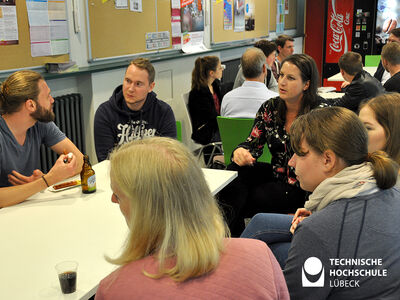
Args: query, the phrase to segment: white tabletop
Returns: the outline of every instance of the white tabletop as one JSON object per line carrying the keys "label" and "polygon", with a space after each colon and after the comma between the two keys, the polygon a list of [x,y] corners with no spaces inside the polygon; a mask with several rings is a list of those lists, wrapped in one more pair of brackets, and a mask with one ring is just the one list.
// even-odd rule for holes
{"label": "white tabletop", "polygon": [[[104,260],[105,254],[115,257],[119,252],[127,233],[127,227],[118,206],[111,202],[111,192],[108,173],[109,162],[105,161],[94,166],[97,182],[97,192],[92,194],[82,194],[80,187],[74,188],[56,193],[47,191],[36,194],[23,203],[10,207],[0,209],[0,235],[2,242],[0,246],[0,299],[87,299],[94,295],[100,281],[117,267]],[[58,262],[65,260],[75,260],[79,262],[77,282],[77,292],[69,295],[62,295],[54,266]],[[203,169],[207,181],[211,190],[214,195],[237,176],[237,172],[219,170]]]}
{"label": "white tabletop", "polygon": [[344,93],[336,92],[328,92],[324,93],[319,93],[318,95],[326,99],[336,98],[340,98],[341,97],[345,94]]}
{"label": "white tabletop", "polygon": [[[340,72],[328,78],[328,81],[344,81],[344,80]],[[377,69],[377,67],[364,67],[363,69],[367,72],[373,76]]]}

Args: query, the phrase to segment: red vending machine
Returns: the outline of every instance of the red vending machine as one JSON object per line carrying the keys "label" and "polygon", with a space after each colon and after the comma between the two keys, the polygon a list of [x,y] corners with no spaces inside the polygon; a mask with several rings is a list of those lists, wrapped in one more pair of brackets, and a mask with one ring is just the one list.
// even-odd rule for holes
{"label": "red vending machine", "polygon": [[376,9],[376,0],[357,0],[353,1],[343,0],[329,0],[327,4],[324,50],[323,71],[323,75],[324,85],[332,86],[334,83],[327,83],[327,79],[339,72],[339,68],[337,64],[340,56],[349,51],[357,52],[361,54],[364,60],[365,55],[372,54],[374,46],[374,40]]}
{"label": "red vending machine", "polygon": [[[338,61],[341,55],[349,51],[359,52],[364,57],[365,55],[372,54],[375,47],[374,36],[375,32],[377,0],[327,0],[323,1],[317,0],[307,0],[306,9],[306,19],[305,52],[313,57],[316,61],[322,76],[323,85],[335,86],[332,82],[327,83],[327,79],[339,72]],[[336,83],[337,90],[340,90],[340,83]]]}

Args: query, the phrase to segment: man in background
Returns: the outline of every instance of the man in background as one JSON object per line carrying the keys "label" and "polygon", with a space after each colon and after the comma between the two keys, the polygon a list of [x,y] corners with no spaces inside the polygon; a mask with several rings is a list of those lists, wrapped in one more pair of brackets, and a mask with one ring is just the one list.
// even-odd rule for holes
{"label": "man in background", "polygon": [[[262,50],[266,58],[267,74],[265,78],[265,84],[270,91],[278,92],[278,86],[277,82],[275,78],[272,74],[271,68],[275,60],[276,52],[277,48],[276,43],[265,40],[260,40],[254,44],[254,47]],[[245,80],[242,69],[240,64],[238,72],[236,76],[234,84],[233,89],[237,88],[241,86]]]}
{"label": "man in background", "polygon": [[[391,77],[389,73],[390,72],[385,71],[385,69],[382,64],[382,60],[381,60],[376,71],[374,75],[374,77],[379,80],[383,86],[390,77]],[[396,28],[392,30],[391,29],[389,36],[387,40],[387,43],[400,43],[400,28]]]}
{"label": "man in background", "polygon": [[278,54],[271,68],[274,76],[277,81],[278,81],[279,77],[280,69],[282,61],[287,57],[293,54],[294,52],[294,40],[293,38],[289,36],[284,34],[285,35],[279,35],[277,39],[276,38],[275,43],[277,46],[277,50]]}
{"label": "man in background", "polygon": [[267,100],[273,97],[277,97],[278,93],[271,91],[266,87],[265,82],[267,71],[266,58],[263,52],[257,48],[248,48],[241,58],[241,67],[245,80],[243,85],[227,93],[223,98],[221,106],[221,116],[236,118],[254,118],[261,105]]}
{"label": "man in background", "polygon": [[96,153],[99,162],[107,159],[108,155],[115,146],[120,145],[133,140],[156,136],[162,136],[176,138],[177,134],[175,117],[171,108],[168,104],[158,99],[153,91],[155,84],[155,69],[148,59],[142,58],[137,58],[130,62],[125,73],[123,84],[117,87],[108,101],[102,103],[96,111],[94,123],[94,133]]}
{"label": "man in background", "polygon": [[[81,172],[83,161],[83,155],[78,149],[53,122],[55,117],[52,108],[54,100],[50,94],[50,89],[40,74],[33,71],[27,70],[25,71],[18,71],[9,76],[2,84],[0,90],[0,208],[20,203],[32,195],[43,190],[56,183]],[[46,175],[40,169],[40,144],[44,144],[61,156]],[[72,157],[62,154],[65,152],[72,153]]]}
{"label": "man in background", "polygon": [[384,92],[384,90],[381,84],[377,79],[373,77],[367,72],[363,70],[362,58],[360,54],[355,52],[347,52],[340,57],[338,64],[339,64],[340,72],[343,77],[350,84],[344,89],[345,93],[341,98],[331,99],[326,99],[334,106],[338,106],[345,107],[357,113],[359,105],[362,101],[379,95]]}
{"label": "man in background", "polygon": [[388,43],[383,47],[381,55],[381,61],[384,68],[387,72],[389,72],[391,77],[387,80],[383,86],[387,92],[400,92],[400,43]]}

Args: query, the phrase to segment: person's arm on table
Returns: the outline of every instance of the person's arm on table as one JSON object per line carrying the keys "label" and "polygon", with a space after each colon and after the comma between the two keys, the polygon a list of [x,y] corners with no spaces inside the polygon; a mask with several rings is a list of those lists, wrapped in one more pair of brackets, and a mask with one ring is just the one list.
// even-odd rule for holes
{"label": "person's arm on table", "polygon": [[[83,155],[75,145],[67,138],[54,145],[50,147],[58,154],[72,153],[77,158],[76,173],[73,175],[80,173],[82,169],[83,161]],[[34,181],[40,178],[44,175],[40,169],[36,169],[31,176],[25,176],[18,172],[14,170],[8,176],[9,182],[13,185],[17,185],[26,184]]]}
{"label": "person's arm on table", "polygon": [[83,163],[83,155],[80,151],[75,145],[72,141],[67,138],[65,138],[65,139],[58,143],[52,146],[51,145],[51,149],[61,156],[61,154],[72,153],[76,159],[76,165],[75,174],[73,175],[80,173],[82,169]]}
{"label": "person's arm on table", "polygon": [[68,178],[75,175],[77,168],[78,164],[77,159],[75,155],[70,159],[68,163],[64,163],[64,159],[68,157],[65,155],[61,155],[48,173],[40,177],[33,181],[28,183],[10,187],[6,187],[0,188],[0,208],[9,206],[17,204],[24,201],[29,197],[45,189],[49,186],[53,185],[60,181]]}

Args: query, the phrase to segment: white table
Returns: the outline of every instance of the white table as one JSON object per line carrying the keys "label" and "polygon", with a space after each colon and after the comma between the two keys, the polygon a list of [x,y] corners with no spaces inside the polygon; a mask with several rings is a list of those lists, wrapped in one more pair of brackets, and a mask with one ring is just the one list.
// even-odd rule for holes
{"label": "white table", "polygon": [[[328,81],[344,81],[344,80],[340,72],[328,78]],[[372,76],[373,76],[377,69],[377,67],[364,67],[363,69],[367,72]]]}
{"label": "white table", "polygon": [[325,93],[319,93],[318,95],[326,99],[337,98],[343,97],[344,93],[334,92],[327,92]]}
{"label": "white table", "polygon": [[[110,183],[108,174],[109,162],[105,161],[94,166],[97,179],[97,192],[92,194],[82,194],[80,187],[74,188],[56,193],[48,191],[36,194],[26,201],[14,206],[0,209],[0,236],[1,240],[0,251],[0,299],[87,299],[94,295],[97,289],[99,281],[113,271],[117,267],[105,261],[104,254],[114,257],[118,254],[127,234],[127,226],[118,206],[111,202],[111,194]],[[62,260],[75,260],[79,262],[77,282],[77,291],[69,295],[62,295],[54,265]],[[203,169],[207,181],[211,190],[214,195],[237,176],[237,172],[219,170]]]}

